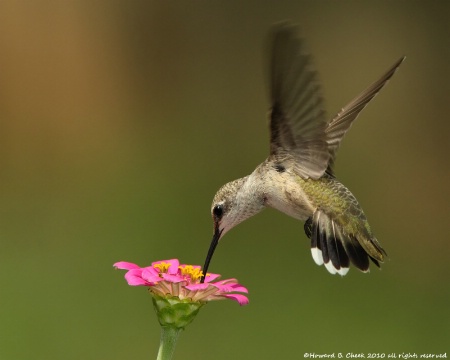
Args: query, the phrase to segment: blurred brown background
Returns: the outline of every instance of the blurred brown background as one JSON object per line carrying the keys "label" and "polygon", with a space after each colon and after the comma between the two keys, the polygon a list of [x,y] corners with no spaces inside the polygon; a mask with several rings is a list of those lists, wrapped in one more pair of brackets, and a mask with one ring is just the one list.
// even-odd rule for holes
{"label": "blurred brown background", "polygon": [[250,305],[242,308],[231,302],[208,304],[181,337],[174,357],[180,359],[302,359],[305,352],[447,353],[450,319],[449,261],[449,184],[450,4],[444,1],[29,1],[0,1],[0,359],[143,359],[156,357],[160,331],[146,290],[126,286],[122,272],[113,272],[112,263],[122,260],[148,265],[151,261],[176,257],[189,264],[203,264],[212,231],[209,205],[216,190],[225,182],[249,174],[268,154],[268,100],[265,47],[270,24],[287,18],[300,25],[321,76],[330,116],[377,78],[402,55],[408,56],[400,71],[352,127],[340,150],[336,169],[338,177],[357,195],[377,236],[391,257],[382,270],[364,274],[353,269],[345,278],[333,277],[313,263],[302,223],[269,209],[233,230],[221,241],[210,270],[239,280],[250,289]]}

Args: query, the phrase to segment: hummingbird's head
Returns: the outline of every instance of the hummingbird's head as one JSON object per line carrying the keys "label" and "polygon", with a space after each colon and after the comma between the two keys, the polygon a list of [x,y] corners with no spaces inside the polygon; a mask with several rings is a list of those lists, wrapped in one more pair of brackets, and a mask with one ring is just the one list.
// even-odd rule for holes
{"label": "hummingbird's head", "polygon": [[249,176],[229,182],[220,188],[215,195],[211,207],[211,213],[213,221],[214,234],[218,237],[217,241],[230,230],[244,220],[245,206],[242,201],[243,186],[246,182]]}
{"label": "hummingbird's head", "polygon": [[[260,211],[265,206],[256,197],[256,193],[254,187],[252,186],[253,182],[249,181],[249,176],[235,180],[226,184],[220,188],[214,197],[211,208],[211,213],[213,220],[213,236],[203,269],[204,276],[206,276],[206,272],[215,249],[222,236],[241,222]],[[203,283],[204,278],[201,279]]]}

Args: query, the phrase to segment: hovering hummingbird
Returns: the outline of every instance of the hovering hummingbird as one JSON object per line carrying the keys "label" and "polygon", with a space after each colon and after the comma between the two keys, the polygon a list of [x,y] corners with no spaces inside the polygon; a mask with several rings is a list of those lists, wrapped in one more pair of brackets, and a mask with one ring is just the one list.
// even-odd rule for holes
{"label": "hovering hummingbird", "polygon": [[304,230],[311,243],[311,255],[318,266],[323,264],[330,273],[344,275],[348,272],[350,263],[365,273],[369,270],[369,259],[379,267],[384,260],[386,253],[373,234],[365,215],[353,194],[335,178],[333,167],[337,151],[344,136],[358,115],[383,87],[393,75],[405,58],[400,58],[386,73],[343,108],[329,121],[326,116],[316,72],[312,69],[310,56],[305,52],[302,41],[297,35],[296,28],[288,24],[275,26],[272,35],[272,50],[270,67],[271,93],[270,128],[270,156],[249,175],[230,182],[221,187],[214,197],[211,209],[214,226],[214,233],[203,269],[205,276],[218,241],[232,228],[267,207],[271,207],[304,222]]}

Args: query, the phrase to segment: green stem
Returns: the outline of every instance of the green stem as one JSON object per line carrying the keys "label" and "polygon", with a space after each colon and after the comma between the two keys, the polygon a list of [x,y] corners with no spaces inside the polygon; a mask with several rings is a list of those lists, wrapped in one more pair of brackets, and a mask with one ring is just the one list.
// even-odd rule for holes
{"label": "green stem", "polygon": [[176,344],[179,334],[182,329],[181,328],[177,328],[170,326],[161,326],[161,332],[160,345],[157,360],[171,360],[175,349]]}

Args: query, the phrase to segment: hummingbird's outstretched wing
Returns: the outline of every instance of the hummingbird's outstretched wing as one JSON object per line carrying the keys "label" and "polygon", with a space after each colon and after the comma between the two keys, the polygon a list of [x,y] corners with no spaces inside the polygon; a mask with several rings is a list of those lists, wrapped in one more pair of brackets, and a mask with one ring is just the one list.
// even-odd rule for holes
{"label": "hummingbird's outstretched wing", "polygon": [[294,160],[292,164],[299,175],[304,178],[320,178],[328,167],[330,154],[325,134],[327,123],[326,115],[323,109],[323,99],[321,95],[317,74],[311,67],[311,58],[304,51],[301,39],[297,37],[296,27],[286,24],[281,24],[274,27],[272,43],[272,55],[270,67],[271,75],[271,96],[272,106],[270,120],[271,141],[270,148],[270,153],[282,161]]}
{"label": "hummingbird's outstretched wing", "polygon": [[273,31],[271,67],[271,96],[272,106],[270,120],[271,141],[270,148],[270,154],[276,157],[278,161],[291,162],[295,172],[303,178],[319,179],[326,171],[332,176],[332,168],[338,148],[343,137],[359,114],[376,95],[393,75],[405,58],[400,59],[377,81],[370,86],[340,111],[331,121],[327,121],[317,73],[312,69],[310,56],[304,51],[301,39],[297,35],[296,27],[284,23],[275,27]]}
{"label": "hummingbird's outstretched wing", "polygon": [[393,75],[406,57],[402,57],[377,81],[372,84],[343,108],[341,110],[329,123],[325,131],[330,157],[327,172],[332,175],[333,171],[332,168],[336,155],[336,153],[344,136],[349,129],[353,121],[357,118],[359,114],[378,93]]}

